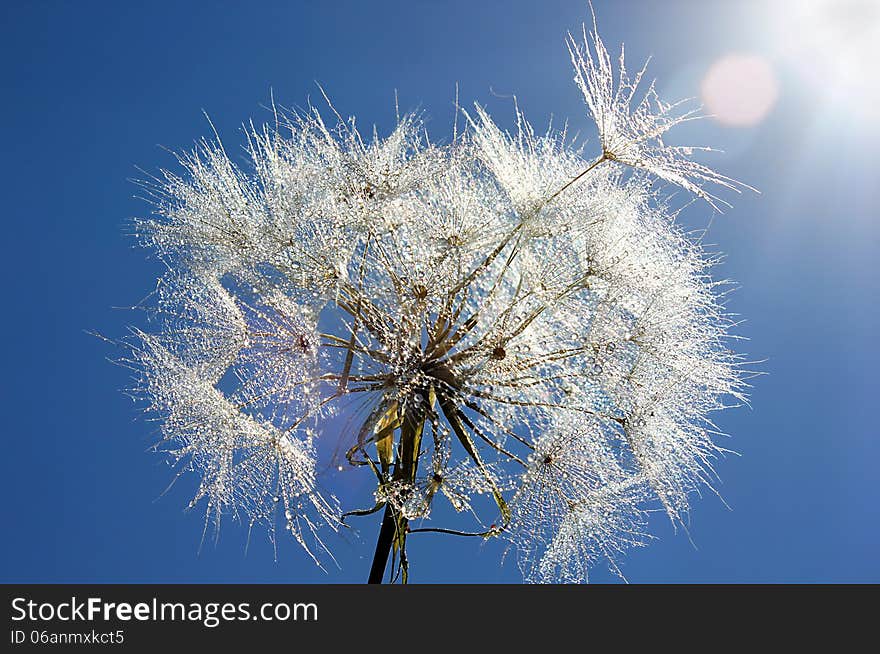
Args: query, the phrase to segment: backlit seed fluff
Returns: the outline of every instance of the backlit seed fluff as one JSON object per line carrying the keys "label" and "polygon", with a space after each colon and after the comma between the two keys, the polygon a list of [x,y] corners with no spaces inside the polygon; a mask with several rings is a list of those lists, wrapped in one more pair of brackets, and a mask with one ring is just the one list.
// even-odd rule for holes
{"label": "backlit seed fluff", "polygon": [[[621,58],[616,71],[598,34],[585,32],[583,42],[569,41],[576,82],[600,133],[591,155],[573,145],[565,132],[536,133],[517,108],[515,129],[505,132],[481,106],[462,113],[466,128],[443,146],[431,142],[418,115],[403,116],[389,136],[361,135],[353,119],[328,125],[317,110],[278,113],[267,127],[247,127],[246,163],[208,140],[180,159],[182,171],[144,183],[155,199],[155,215],[135,222],[137,235],[168,268],[153,296],[151,327],[133,331],[129,361],[138,372],[137,390],[162,425],[158,448],[200,479],[195,499],[215,527],[225,515],[289,532],[320,562],[330,557],[328,535],[354,521],[343,513],[365,514],[388,507],[399,529],[395,548],[428,527],[506,540],[527,581],[586,581],[590,566],[605,558],[616,572],[621,551],[646,542],[646,514],[661,507],[677,525],[687,520],[691,493],[712,482],[716,445],[712,413],[745,398],[740,357],[729,350],[732,322],[720,303],[720,283],[709,274],[716,258],[678,227],[656,178],[679,186],[716,206],[716,189],[740,185],[692,160],[693,149],[665,145],[668,129],[695,116],[660,101],[640,73],[630,79]],[[333,497],[325,472],[353,466],[376,481],[375,492],[365,497]],[[432,507],[450,504],[459,524],[440,524]]]}

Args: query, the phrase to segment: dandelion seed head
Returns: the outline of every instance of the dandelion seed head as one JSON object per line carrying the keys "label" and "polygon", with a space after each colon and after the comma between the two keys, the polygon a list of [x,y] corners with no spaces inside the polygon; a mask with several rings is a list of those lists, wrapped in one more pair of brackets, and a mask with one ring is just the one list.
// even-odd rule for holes
{"label": "dandelion seed head", "polygon": [[[151,311],[153,331],[134,331],[130,362],[139,372],[138,392],[161,423],[160,449],[182,470],[193,469],[202,479],[192,505],[205,503],[211,525],[225,516],[274,529],[277,521],[317,559],[327,550],[320,533],[338,528],[342,508],[321,481],[321,469],[368,468],[377,478],[373,510],[387,506],[404,535],[411,520],[432,521],[434,501],[447,501],[477,535],[508,537],[526,580],[587,581],[589,567],[606,558],[614,570],[624,549],[645,543],[644,514],[655,503],[678,525],[687,519],[690,494],[713,481],[716,447],[710,414],[725,407],[726,398],[745,399],[740,359],[728,347],[732,325],[710,271],[715,258],[676,226],[675,212],[650,183],[658,176],[714,203],[706,185],[737,186],[661,140],[666,131],[691,116],[659,101],[651,87],[636,101],[644,70],[631,79],[620,61],[617,75],[598,35],[585,36],[585,44],[569,43],[578,85],[599,128],[601,152],[591,159],[562,130],[538,135],[517,108],[515,130],[503,131],[479,105],[468,116],[468,130],[443,146],[432,144],[418,115],[403,116],[388,136],[363,135],[351,118],[328,124],[320,111],[278,112],[276,125],[247,128],[247,164],[235,165],[219,143],[205,142],[180,159],[182,174],[165,173],[157,183],[155,216],[136,222],[136,232],[171,270],[160,282]],[[319,463],[317,441],[333,438],[339,459]]]}

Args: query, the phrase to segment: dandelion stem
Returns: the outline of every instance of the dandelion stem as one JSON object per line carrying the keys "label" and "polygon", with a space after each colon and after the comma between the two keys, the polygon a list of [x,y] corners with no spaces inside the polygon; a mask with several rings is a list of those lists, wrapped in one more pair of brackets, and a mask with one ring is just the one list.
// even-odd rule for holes
{"label": "dandelion stem", "polygon": [[390,505],[386,505],[378,537],[374,556],[368,580],[368,584],[381,584],[384,576],[388,559],[390,555],[392,545],[397,527],[397,521]]}

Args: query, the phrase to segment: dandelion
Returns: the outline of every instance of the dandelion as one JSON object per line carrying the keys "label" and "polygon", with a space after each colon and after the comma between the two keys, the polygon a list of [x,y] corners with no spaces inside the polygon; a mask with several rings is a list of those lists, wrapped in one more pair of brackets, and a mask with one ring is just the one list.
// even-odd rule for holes
{"label": "dandelion", "polygon": [[[382,521],[369,580],[408,579],[407,540],[430,532],[506,539],[529,581],[586,581],[589,568],[605,558],[616,572],[622,551],[647,541],[643,516],[656,504],[677,524],[686,524],[690,494],[713,481],[713,460],[723,451],[714,443],[711,413],[745,397],[741,359],[729,349],[731,321],[720,303],[719,285],[709,274],[715,259],[674,224],[675,213],[651,179],[667,180],[715,205],[706,184],[736,189],[736,183],[689,159],[691,151],[662,144],[666,131],[694,114],[676,114],[649,89],[641,101],[633,102],[645,69],[630,80],[621,61],[617,77],[600,38],[584,34],[584,44],[569,42],[578,85],[599,128],[599,153],[588,157],[561,130],[537,134],[517,107],[515,132],[505,132],[478,106],[466,113],[467,129],[444,146],[431,142],[418,115],[404,116],[389,137],[363,136],[352,118],[328,126],[318,110],[276,113],[273,126],[247,127],[247,166],[237,166],[219,142],[204,142],[179,160],[184,172],[144,182],[155,198],[155,216],[135,222],[137,234],[168,266],[150,305],[155,330],[133,332],[129,362],[139,372],[137,389],[162,425],[159,445],[181,472],[195,471],[202,479],[192,505],[206,505],[206,527],[228,516],[275,530],[279,521],[318,562],[330,555],[325,535],[381,511]],[[364,469],[377,483],[372,497],[343,503],[324,489],[320,471],[338,466]],[[437,501],[452,504],[461,524],[439,524],[431,510]],[[319,461],[317,444],[330,439],[339,455],[336,461]]]}

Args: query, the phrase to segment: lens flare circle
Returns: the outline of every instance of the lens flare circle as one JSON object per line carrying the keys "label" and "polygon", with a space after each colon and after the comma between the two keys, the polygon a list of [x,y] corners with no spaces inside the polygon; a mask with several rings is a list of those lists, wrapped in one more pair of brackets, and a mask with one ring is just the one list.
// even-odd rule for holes
{"label": "lens flare circle", "polygon": [[767,116],[774,106],[778,97],[778,87],[773,68],[764,58],[757,55],[736,53],[727,55],[712,64],[703,79],[701,86],[701,97],[709,115],[721,124],[733,127],[747,127],[757,125]]}

